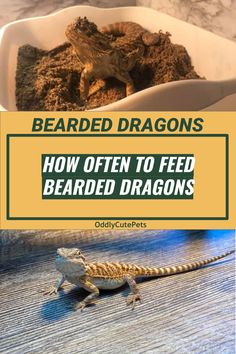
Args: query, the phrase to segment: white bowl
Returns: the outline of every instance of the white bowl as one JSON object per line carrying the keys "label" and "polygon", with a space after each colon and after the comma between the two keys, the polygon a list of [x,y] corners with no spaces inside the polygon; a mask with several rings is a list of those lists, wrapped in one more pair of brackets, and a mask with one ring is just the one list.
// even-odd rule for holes
{"label": "white bowl", "polygon": [[[194,66],[198,74],[205,77],[209,80],[223,80],[232,78],[236,78],[236,43],[220,37],[202,29],[171,17],[167,15],[145,7],[125,7],[106,9],[87,6],[73,6],[46,16],[26,19],[13,22],[6,25],[0,30],[0,110],[16,111],[15,88],[15,78],[18,48],[26,43],[44,49],[51,49],[66,40],[64,32],[67,25],[77,16],[86,16],[100,27],[113,22],[126,21],[133,21],[138,23],[150,31],[157,31],[160,29],[172,33],[172,42],[184,45],[191,57]],[[149,95],[150,89],[146,89],[112,104],[102,107],[96,110],[122,110],[130,107],[133,110],[150,110],[150,102],[146,104],[146,98]],[[230,110],[236,110],[236,94],[231,97],[231,105]],[[152,100],[151,110],[159,110],[158,100]],[[168,88],[172,88],[172,83],[158,85],[165,88],[166,93]],[[142,97],[142,105],[138,104]],[[227,107],[223,106],[226,111]]]}

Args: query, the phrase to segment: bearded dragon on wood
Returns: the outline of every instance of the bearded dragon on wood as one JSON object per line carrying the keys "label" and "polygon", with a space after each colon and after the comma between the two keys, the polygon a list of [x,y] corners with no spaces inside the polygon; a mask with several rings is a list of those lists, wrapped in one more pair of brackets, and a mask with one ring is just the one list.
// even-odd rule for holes
{"label": "bearded dragon on wood", "polygon": [[[82,70],[80,81],[80,96],[83,101],[86,101],[88,97],[99,89],[104,85],[103,79],[110,77],[114,77],[120,81],[126,83],[126,96],[135,92],[133,81],[129,73],[133,68],[137,61],[143,54],[145,45],[147,46],[154,45],[159,39],[158,33],[150,33],[138,24],[131,22],[122,22],[109,25],[103,28],[100,32],[94,23],[88,21],[87,17],[81,18],[79,17],[72,23],[67,26],[65,33],[67,38],[71,44],[83,69]],[[131,52],[121,50],[127,43],[132,43],[134,48]],[[101,79],[89,92],[90,79]],[[119,35],[116,41],[112,42],[109,35]]]}
{"label": "bearded dragon on wood", "polygon": [[191,271],[218,260],[232,254],[234,250],[225,253],[219,256],[215,256],[211,258],[186,264],[166,267],[146,267],[128,263],[100,262],[89,263],[78,248],[59,248],[57,251],[56,264],[56,268],[62,275],[61,279],[57,282],[55,286],[50,288],[43,293],[46,294],[50,294],[57,293],[65,280],[75,285],[79,285],[90,293],[84,300],[74,306],[74,309],[80,308],[82,310],[88,305],[92,303],[99,295],[99,289],[115,289],[120,287],[127,282],[132,292],[128,295],[127,302],[128,305],[132,305],[132,309],[134,309],[136,302],[142,300],[135,279],[139,277],[144,278],[166,276]]}

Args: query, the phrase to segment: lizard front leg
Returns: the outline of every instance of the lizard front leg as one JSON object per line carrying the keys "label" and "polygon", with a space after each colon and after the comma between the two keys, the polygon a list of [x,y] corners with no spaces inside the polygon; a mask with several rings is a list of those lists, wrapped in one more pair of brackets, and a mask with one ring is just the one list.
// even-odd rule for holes
{"label": "lizard front leg", "polygon": [[128,295],[127,300],[127,305],[132,305],[132,311],[135,307],[136,303],[136,301],[140,301],[141,303],[141,296],[139,290],[135,281],[134,276],[133,276],[129,274],[125,276],[125,280],[126,280],[131,290],[131,293]]}
{"label": "lizard front leg", "polygon": [[93,83],[90,85],[88,93],[88,97],[92,96],[93,95],[97,92],[104,87],[105,87],[106,83],[106,81],[102,79],[98,79],[100,80],[97,80]]}
{"label": "lizard front leg", "polygon": [[89,90],[90,80],[91,79],[93,75],[92,74],[93,70],[91,66],[88,66],[84,68],[81,74],[80,81],[80,96],[82,100],[86,102],[86,101],[88,97]]}
{"label": "lizard front leg", "polygon": [[80,286],[84,288],[87,291],[91,293],[85,299],[74,306],[73,307],[74,310],[81,309],[81,311],[88,305],[92,303],[94,303],[94,301],[99,295],[99,289],[90,281],[85,277],[81,278],[80,279]]}
{"label": "lizard front leg", "polygon": [[63,274],[62,277],[56,282],[54,286],[52,286],[48,289],[43,291],[44,296],[45,295],[49,295],[56,294],[58,291],[60,287],[61,287],[65,280],[65,276]]}

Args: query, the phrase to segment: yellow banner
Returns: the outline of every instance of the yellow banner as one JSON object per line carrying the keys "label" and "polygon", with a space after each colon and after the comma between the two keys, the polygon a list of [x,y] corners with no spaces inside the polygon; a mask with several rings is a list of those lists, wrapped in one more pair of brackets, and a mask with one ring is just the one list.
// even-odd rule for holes
{"label": "yellow banner", "polygon": [[1,117],[1,228],[7,229],[58,228],[117,228],[181,229],[185,228],[194,229],[235,228],[236,224],[236,172],[235,168],[236,154],[236,113],[221,112],[93,112],[2,112]]}

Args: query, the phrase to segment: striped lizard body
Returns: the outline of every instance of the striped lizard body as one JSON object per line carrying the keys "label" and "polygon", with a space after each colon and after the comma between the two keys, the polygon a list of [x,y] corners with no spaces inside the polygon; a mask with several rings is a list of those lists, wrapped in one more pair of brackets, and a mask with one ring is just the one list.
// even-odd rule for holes
{"label": "striped lizard body", "polygon": [[172,266],[166,267],[150,267],[140,266],[135,264],[125,263],[113,263],[109,262],[101,263],[88,263],[87,267],[87,271],[90,276],[102,276],[107,277],[122,276],[128,273],[132,274],[136,277],[155,277],[172,275],[189,271],[198,269],[199,268],[210,263],[214,262],[231,254],[235,251],[234,250],[225,253],[219,256],[212,257],[205,260],[197,261],[181,265]]}
{"label": "striped lizard body", "polygon": [[78,248],[60,248],[57,250],[56,267],[57,269],[62,275],[61,279],[57,282],[55,286],[46,291],[45,294],[52,294],[57,292],[65,280],[69,281],[70,283],[81,286],[90,293],[84,300],[75,306],[76,309],[79,308],[83,310],[85,306],[93,302],[99,295],[99,289],[114,289],[118,288],[127,282],[131,290],[131,292],[127,299],[127,304],[131,304],[133,309],[137,300],[141,300],[140,292],[135,281],[136,278],[141,277],[154,277],[165,276],[192,271],[223,258],[233,253],[234,250],[229,251],[219,256],[215,256],[204,260],[191,262],[186,264],[166,267],[146,267],[128,263],[100,262],[88,263],[82,253]]}

